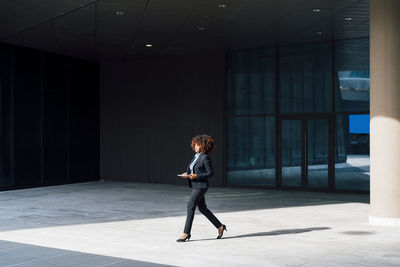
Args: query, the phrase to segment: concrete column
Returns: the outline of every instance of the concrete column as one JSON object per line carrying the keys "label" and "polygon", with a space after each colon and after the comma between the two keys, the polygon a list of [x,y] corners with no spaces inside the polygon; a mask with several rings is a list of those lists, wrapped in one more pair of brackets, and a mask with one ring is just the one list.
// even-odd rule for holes
{"label": "concrete column", "polygon": [[369,221],[371,225],[400,226],[400,11],[400,0],[370,0],[370,67],[371,81],[370,104],[371,120],[370,124],[371,130],[370,138],[371,180],[371,209]]}

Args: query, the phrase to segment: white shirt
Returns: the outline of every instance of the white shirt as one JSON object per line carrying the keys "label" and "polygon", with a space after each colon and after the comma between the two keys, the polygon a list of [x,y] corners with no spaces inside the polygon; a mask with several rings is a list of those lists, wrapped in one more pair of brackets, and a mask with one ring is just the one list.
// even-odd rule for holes
{"label": "white shirt", "polygon": [[190,165],[190,174],[193,174],[193,168],[201,153],[196,153],[195,155],[195,159],[193,161]]}

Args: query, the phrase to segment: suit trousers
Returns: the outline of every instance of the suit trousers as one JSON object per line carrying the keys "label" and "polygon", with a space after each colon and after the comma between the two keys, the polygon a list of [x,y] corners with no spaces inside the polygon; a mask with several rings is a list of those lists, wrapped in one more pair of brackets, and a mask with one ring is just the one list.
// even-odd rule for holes
{"label": "suit trousers", "polygon": [[193,188],[190,197],[187,207],[187,216],[184,231],[184,233],[189,234],[190,234],[194,217],[196,206],[197,206],[200,212],[207,217],[208,220],[217,228],[221,226],[222,224],[207,207],[206,205],[205,198],[205,194],[207,191],[207,189],[199,189]]}

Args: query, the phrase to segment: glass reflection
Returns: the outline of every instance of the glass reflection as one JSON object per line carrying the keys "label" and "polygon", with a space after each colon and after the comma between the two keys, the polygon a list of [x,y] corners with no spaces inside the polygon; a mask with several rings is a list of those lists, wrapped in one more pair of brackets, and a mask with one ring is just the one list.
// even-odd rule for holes
{"label": "glass reflection", "polygon": [[315,43],[313,44],[284,47],[280,49],[279,62],[279,102],[280,104],[279,109],[280,113],[300,113],[323,112],[331,111],[332,68],[331,43]]}
{"label": "glass reflection", "polygon": [[328,120],[324,119],[318,120],[308,120],[307,123],[307,179],[309,187],[328,187],[328,132]]}
{"label": "glass reflection", "polygon": [[302,155],[301,120],[282,120],[282,186],[301,186],[301,175]]}
{"label": "glass reflection", "polygon": [[336,76],[335,87],[335,103],[336,111],[341,112],[368,112],[369,110],[370,81],[369,64],[369,38],[361,38],[363,39],[344,40],[335,42],[335,72]]}
{"label": "glass reflection", "polygon": [[370,168],[369,145],[369,115],[360,116],[360,115],[345,114],[336,116],[335,155],[335,183],[336,189],[359,190],[369,190],[370,182]]}
{"label": "glass reflection", "polygon": [[274,103],[275,76],[275,49],[255,49],[253,50],[243,50],[230,52],[228,55],[227,92],[228,114],[239,114],[241,115],[274,113],[275,106]]}
{"label": "glass reflection", "polygon": [[275,186],[275,120],[273,116],[265,117],[231,117],[228,121],[228,144],[227,151],[229,156],[227,163],[228,167],[227,174],[227,180],[228,184],[237,185]]}

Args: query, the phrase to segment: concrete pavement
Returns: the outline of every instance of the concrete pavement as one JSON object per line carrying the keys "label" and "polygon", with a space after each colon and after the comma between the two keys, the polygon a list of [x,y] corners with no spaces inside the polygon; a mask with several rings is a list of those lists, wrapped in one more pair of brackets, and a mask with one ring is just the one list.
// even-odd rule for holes
{"label": "concrete pavement", "polygon": [[228,228],[222,240],[216,240],[217,230],[196,210],[191,242],[177,244],[176,239],[181,235],[185,220],[186,205],[190,192],[189,188],[182,186],[101,181],[97,182],[0,192],[0,266],[151,266],[164,265],[189,266],[400,266],[400,229],[368,226],[369,196],[363,195],[281,191],[275,190],[232,188],[210,188],[206,196],[207,205]]}

